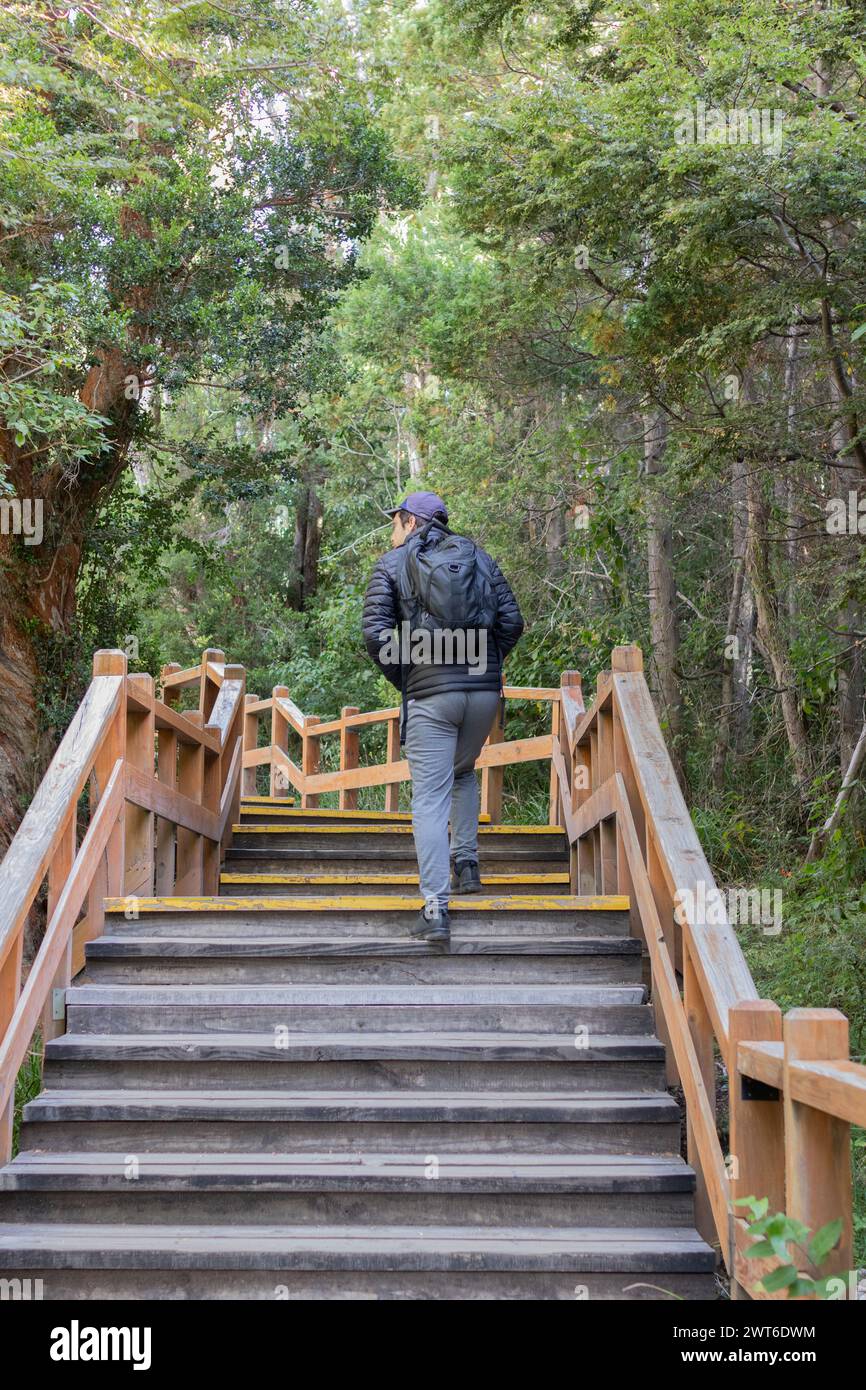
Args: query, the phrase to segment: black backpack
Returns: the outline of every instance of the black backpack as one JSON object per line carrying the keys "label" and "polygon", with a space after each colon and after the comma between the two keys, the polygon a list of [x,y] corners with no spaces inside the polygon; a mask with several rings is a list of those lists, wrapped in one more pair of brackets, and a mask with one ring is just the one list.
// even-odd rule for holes
{"label": "black backpack", "polygon": [[471,539],[450,532],[441,521],[434,523],[445,532],[445,537],[431,544],[429,534],[433,522],[428,522],[418,534],[405,542],[406,556],[402,573],[401,596],[405,615],[413,628],[462,630],[477,629],[492,629],[497,615],[498,601],[486,557]]}

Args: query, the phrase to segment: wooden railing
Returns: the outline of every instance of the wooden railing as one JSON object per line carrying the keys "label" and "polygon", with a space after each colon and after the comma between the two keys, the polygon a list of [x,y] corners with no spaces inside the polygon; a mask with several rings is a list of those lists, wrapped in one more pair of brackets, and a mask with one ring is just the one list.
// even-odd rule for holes
{"label": "wooden railing", "polygon": [[[852,1259],[850,1125],[866,1125],[866,1068],[849,1059],[847,1019],[835,1010],[794,1009],[783,1018],[777,1005],[760,998],[697,837],[660,730],[637,647],[617,647],[587,712],[578,672],[564,672],[558,688],[505,687],[506,700],[549,703],[550,733],[507,741],[500,714],[477,761],[482,773],[482,812],[501,820],[504,767],[535,760],[549,761],[549,822],[562,825],[570,846],[570,889],[581,894],[618,893],[629,897],[632,931],[646,944],[657,1030],[666,1047],[668,1080],[682,1087],[686,1105],[688,1156],[697,1173],[696,1220],[704,1236],[717,1245],[732,1277],[733,1296],[764,1297],[756,1282],[771,1266],[745,1257],[752,1238],[733,1203],[740,1196],[759,1196],[813,1230],[840,1217],[843,1237],[822,1269],[849,1281]],[[0,1161],[10,1153],[15,1078],[40,1022],[43,1041],[63,1030],[62,1012],[52,1004],[83,963],[85,944],[103,930],[105,897],[216,894],[219,868],[243,795],[256,795],[258,768],[266,768],[271,796],[299,794],[301,807],[314,807],[323,793],[337,793],[341,809],[356,807],[360,789],[383,787],[385,811],[397,810],[400,782],[409,779],[408,763],[400,757],[398,706],[364,713],[347,705],[335,721],[302,714],[283,686],[264,699],[245,693],[245,671],[210,649],[195,668],[164,667],[158,700],[150,676],[128,675],[122,652],[97,652],[92,681],[0,868]],[[24,923],[47,878],[47,931],[22,989],[20,985]],[[362,766],[359,743],[365,729],[385,725],[385,762]],[[725,1153],[716,1122],[716,1077],[728,1075],[729,1141]],[[323,739],[339,743],[339,769],[321,771]],[[89,785],[89,822],[79,840],[79,799]],[[184,692],[194,692],[198,708],[179,709]]]}
{"label": "wooden railing", "polygon": [[[757,1284],[775,1263],[746,1258],[752,1242],[737,1197],[767,1197],[773,1211],[784,1211],[814,1232],[830,1221],[842,1219],[842,1237],[819,1274],[838,1274],[840,1292],[857,1284],[852,1271],[852,1191],[850,1125],[866,1125],[866,1068],[849,1060],[847,1019],[834,1009],[793,1009],[783,1018],[776,1004],[758,999],[756,987],[702,850],[667,751],[643,672],[640,648],[629,646],[613,649],[612,670],[599,676],[594,704],[585,711],[578,672],[562,674],[559,729],[553,736],[552,759],[558,782],[558,815],[570,841],[572,889],[581,893],[618,892],[629,896],[633,933],[642,937],[648,953],[657,1030],[666,1046],[669,1083],[681,1085],[686,1104],[688,1156],[698,1175],[696,1218],[704,1237],[717,1245],[732,1277],[732,1296],[770,1297]],[[729,1152],[723,1152],[716,1117],[717,1055],[729,1078]]]}
{"label": "wooden railing", "polygon": [[[244,794],[253,796],[257,789],[257,768],[267,766],[270,796],[289,796],[298,791],[302,808],[317,807],[321,793],[338,792],[340,809],[357,808],[359,788],[384,788],[384,811],[398,810],[399,784],[410,779],[409,763],[401,757],[399,739],[399,706],[364,712],[353,706],[343,706],[339,719],[327,721],[300,711],[285,687],[277,686],[265,700],[251,694],[246,695],[244,747]],[[553,739],[559,728],[559,688],[504,686],[505,700],[551,704],[551,733],[505,741],[502,706],[476,764],[481,770],[481,809],[495,822],[501,819],[504,767],[531,761],[551,761]],[[384,725],[386,761],[370,765],[360,764],[360,740],[362,731]],[[323,741],[330,738],[339,745],[339,769],[321,771]],[[556,824],[558,792],[554,771],[551,771],[549,800],[551,824]],[[300,762],[290,758],[290,740],[298,744]],[[264,720],[268,742],[260,744],[260,723]],[[167,676],[167,685],[181,679],[186,673]]]}
{"label": "wooden railing", "polygon": [[[111,650],[95,654],[92,681],[0,866],[0,1162],[10,1156],[16,1076],[40,1024],[42,1043],[65,1030],[61,993],[84,963],[84,945],[103,931],[105,898],[217,893],[221,852],[237,816],[240,796],[245,675],[242,667],[226,666],[223,652],[205,651],[200,666],[176,678],[162,700],[155,698],[153,677],[128,673],[125,653]],[[21,981],[25,923],[47,879],[46,930],[22,989]],[[198,708],[181,712],[174,707],[180,687],[198,686]],[[87,789],[89,821],[81,834],[79,800]]]}

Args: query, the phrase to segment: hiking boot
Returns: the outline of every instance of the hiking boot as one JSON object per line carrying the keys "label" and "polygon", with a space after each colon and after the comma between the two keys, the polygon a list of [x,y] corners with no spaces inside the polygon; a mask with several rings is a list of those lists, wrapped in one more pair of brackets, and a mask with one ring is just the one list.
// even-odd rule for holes
{"label": "hiking boot", "polygon": [[416,923],[411,929],[411,936],[433,943],[447,944],[450,940],[450,917],[447,909],[441,906],[438,899],[434,897],[426,900],[425,905],[418,917]]}
{"label": "hiking boot", "polygon": [[482,889],[479,867],[477,861],[471,860],[453,862],[451,884],[455,894],[479,893]]}

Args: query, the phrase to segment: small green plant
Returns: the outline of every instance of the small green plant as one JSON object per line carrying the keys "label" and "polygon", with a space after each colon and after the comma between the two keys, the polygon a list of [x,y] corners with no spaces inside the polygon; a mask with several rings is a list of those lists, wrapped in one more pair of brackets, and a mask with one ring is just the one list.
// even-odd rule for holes
{"label": "small green plant", "polygon": [[19,1070],[16,1080],[16,1088],[13,1118],[13,1156],[18,1153],[21,1118],[24,1106],[41,1092],[42,1084],[42,1058],[41,1035],[38,1031],[32,1040],[30,1048]]}
{"label": "small green plant", "polygon": [[779,1266],[760,1279],[760,1285],[768,1294],[786,1290],[788,1298],[800,1297],[829,1298],[836,1287],[838,1276],[833,1274],[816,1280],[800,1270],[791,1255],[791,1244],[799,1249],[814,1268],[818,1269],[839,1242],[842,1231],[842,1219],[833,1220],[812,1235],[806,1226],[781,1212],[768,1215],[769,1199],[747,1197],[736,1200],[734,1204],[748,1208],[752,1218],[748,1226],[749,1234],[760,1239],[746,1251],[747,1257],[753,1259],[779,1259]]}

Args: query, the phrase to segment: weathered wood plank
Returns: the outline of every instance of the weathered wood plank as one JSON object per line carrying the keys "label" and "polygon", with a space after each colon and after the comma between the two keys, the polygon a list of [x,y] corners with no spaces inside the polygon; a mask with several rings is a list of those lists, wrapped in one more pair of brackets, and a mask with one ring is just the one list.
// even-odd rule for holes
{"label": "weathered wood plank", "polygon": [[126,688],[122,675],[94,676],[0,866],[0,966],[15,945],[17,936],[54,855],[71,807],[75,805],[88,779],[95,760]]}
{"label": "weathered wood plank", "polygon": [[[790,1067],[797,1062],[826,1060],[836,1064],[849,1056],[848,1020],[837,1010],[804,1008],[788,1011],[783,1023],[786,1210],[788,1216],[805,1224],[813,1233],[838,1217],[843,1221],[840,1241],[821,1266],[820,1274],[846,1274],[852,1265],[853,1254],[850,1122],[797,1099]],[[812,1073],[812,1089],[817,1096],[827,1093],[820,1076]],[[801,1084],[806,1081],[807,1074],[797,1077]]]}
{"label": "weathered wood plank", "polygon": [[627,800],[624,783],[615,773],[618,798],[617,813],[635,895],[638,901],[652,966],[654,987],[665,1019],[690,1118],[695,1148],[700,1164],[723,1258],[729,1269],[731,1258],[729,1223],[729,1181],[716,1129],[715,1116],[704,1084],[701,1064],[692,1039],[677,980],[667,947]]}
{"label": "weathered wood plank", "polygon": [[219,840],[220,825],[219,816],[181,792],[153,778],[149,778],[138,769],[127,764],[125,777],[126,799],[132,805],[146,809],[168,822],[214,840]]}
{"label": "weathered wood plank", "polygon": [[0,1116],[14,1093],[16,1078],[42,1011],[53,980],[67,952],[72,931],[89,889],[95,868],[108,843],[123,803],[123,764],[118,761],[56,902],[38,953],[0,1042]]}
{"label": "weathered wood plank", "polygon": [[[354,770],[359,764],[359,735],[356,729],[346,722],[348,718],[360,712],[359,707],[353,706],[344,706],[341,710],[340,751],[340,771]],[[341,788],[339,795],[339,806],[340,810],[357,809],[358,797],[357,789]]]}
{"label": "weathered wood plank", "polygon": [[850,1124],[866,1128],[866,1066],[849,1060],[823,1060],[809,1059],[788,1063],[788,1086],[793,1099]]}
{"label": "weathered wood plank", "polygon": [[726,1052],[728,1036],[728,1010],[738,1003],[757,998],[757,990],[733,929],[727,923],[707,925],[697,920],[688,904],[704,901],[716,886],[680,789],[642,673],[614,674],[612,683],[626,746],[637,776],[638,789],[648,825],[652,825],[659,854],[660,864],[671,899],[679,902],[702,991],[719,1043]]}

